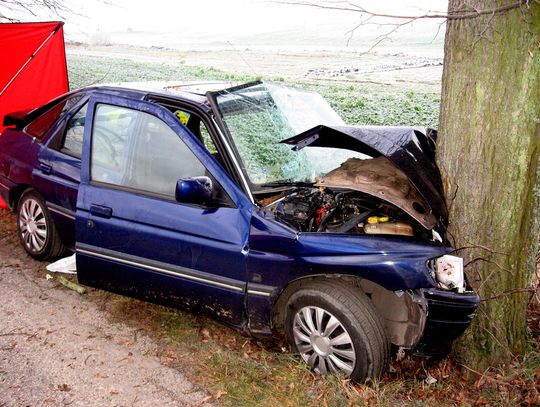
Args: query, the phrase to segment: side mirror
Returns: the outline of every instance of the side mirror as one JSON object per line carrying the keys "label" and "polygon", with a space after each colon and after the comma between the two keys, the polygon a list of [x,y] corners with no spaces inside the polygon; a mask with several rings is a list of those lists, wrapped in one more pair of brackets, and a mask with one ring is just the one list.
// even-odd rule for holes
{"label": "side mirror", "polygon": [[212,182],[209,177],[203,176],[183,179],[178,180],[176,185],[175,196],[176,201],[182,203],[187,203],[202,204],[208,201],[212,196]]}

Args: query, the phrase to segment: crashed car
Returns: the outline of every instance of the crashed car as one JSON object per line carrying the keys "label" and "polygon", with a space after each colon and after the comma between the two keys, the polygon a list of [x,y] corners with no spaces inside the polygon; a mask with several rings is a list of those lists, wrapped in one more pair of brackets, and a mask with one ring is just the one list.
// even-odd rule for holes
{"label": "crashed car", "polygon": [[465,280],[462,262],[446,241],[447,210],[440,177],[435,161],[435,132],[406,127],[348,127],[318,93],[269,83],[255,82],[227,88],[224,83],[140,84],[89,87],[69,93],[36,110],[5,116],[8,127],[0,137],[0,194],[17,214],[18,233],[25,250],[35,259],[52,259],[74,250],[79,283],[209,315],[259,338],[284,334],[292,347],[315,372],[341,375],[360,382],[382,375],[392,350],[426,356],[444,355],[469,324],[480,299]]}

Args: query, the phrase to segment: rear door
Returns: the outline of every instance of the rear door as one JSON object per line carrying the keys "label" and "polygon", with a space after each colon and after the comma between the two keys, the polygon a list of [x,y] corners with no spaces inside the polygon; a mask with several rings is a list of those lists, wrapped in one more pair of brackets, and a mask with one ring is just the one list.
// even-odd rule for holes
{"label": "rear door", "polygon": [[[77,263],[78,275],[81,283],[176,306],[193,307],[212,313],[233,325],[243,325],[246,278],[246,253],[252,205],[236,187],[200,142],[166,109],[150,103],[97,94],[90,98],[87,117],[92,118],[92,126],[85,126],[81,179],[76,210]],[[206,205],[180,204],[173,197],[177,179],[205,175],[212,176],[216,196],[227,197]]]}
{"label": "rear door", "polygon": [[45,146],[41,149],[38,160],[38,167],[33,173],[35,187],[43,194],[47,206],[53,217],[55,226],[58,230],[64,244],[71,248],[75,245],[75,214],[77,195],[80,179],[82,146],[84,126],[86,116],[87,102],[78,95],[73,102],[67,101],[74,106],[72,113],[66,115],[55,125]]}

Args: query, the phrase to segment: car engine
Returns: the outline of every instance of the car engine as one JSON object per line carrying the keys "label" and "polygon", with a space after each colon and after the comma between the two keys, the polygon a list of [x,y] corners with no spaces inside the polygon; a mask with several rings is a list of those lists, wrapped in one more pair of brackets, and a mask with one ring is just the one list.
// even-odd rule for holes
{"label": "car engine", "polygon": [[322,187],[300,188],[288,193],[282,194],[264,199],[266,209],[270,210],[276,218],[290,225],[303,232],[354,233],[361,234],[388,234],[409,236],[430,235],[418,223],[407,214],[395,206],[364,193],[347,189],[341,190]]}

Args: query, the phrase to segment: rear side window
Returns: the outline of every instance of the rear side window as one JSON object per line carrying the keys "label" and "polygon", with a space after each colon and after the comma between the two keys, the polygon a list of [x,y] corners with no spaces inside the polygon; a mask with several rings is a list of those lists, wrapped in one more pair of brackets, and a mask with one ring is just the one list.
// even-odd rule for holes
{"label": "rear side window", "polygon": [[79,95],[72,97],[63,100],[49,109],[34,120],[27,126],[25,130],[27,134],[41,141],[43,138],[62,115],[62,114],[70,109],[83,97]]}
{"label": "rear side window", "polygon": [[68,123],[64,143],[62,148],[62,152],[80,158],[82,155],[82,147],[84,131],[84,128],[87,110],[87,102],[83,107],[82,106],[76,114],[72,117]]}

